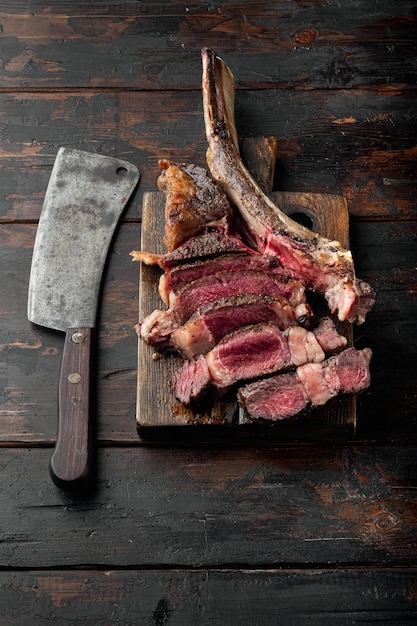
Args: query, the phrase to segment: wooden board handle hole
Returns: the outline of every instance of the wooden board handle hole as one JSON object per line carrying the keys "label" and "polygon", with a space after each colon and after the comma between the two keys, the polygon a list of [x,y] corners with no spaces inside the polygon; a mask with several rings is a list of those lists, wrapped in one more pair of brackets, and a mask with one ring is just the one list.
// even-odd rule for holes
{"label": "wooden board handle hole", "polygon": [[310,230],[313,229],[314,223],[314,221],[311,216],[303,212],[296,211],[288,214],[289,217],[301,225],[310,229]]}

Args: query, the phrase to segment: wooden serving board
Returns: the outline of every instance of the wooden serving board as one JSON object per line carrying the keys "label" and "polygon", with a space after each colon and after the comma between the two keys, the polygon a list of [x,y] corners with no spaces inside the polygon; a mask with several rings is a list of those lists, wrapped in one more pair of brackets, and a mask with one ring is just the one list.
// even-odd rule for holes
{"label": "wooden serving board", "polygon": [[[286,420],[273,424],[253,424],[238,407],[235,400],[221,401],[198,412],[186,408],[175,399],[171,385],[173,373],[183,361],[179,356],[164,356],[156,359],[152,348],[139,339],[138,348],[137,427],[141,436],[153,436],[157,430],[175,427],[174,431],[183,433],[185,429],[177,428],[185,425],[188,434],[202,431],[195,426],[204,426],[205,434],[215,426],[236,436],[257,434],[284,440],[299,440],[349,438],[354,434],[356,418],[356,398],[344,397],[333,401],[326,406],[315,409],[303,418]],[[343,196],[309,193],[276,192],[269,194],[275,203],[287,214],[301,221],[326,237],[340,241],[346,248],[349,243],[349,220],[347,202]],[[141,248],[149,252],[164,253],[163,241],[164,227],[165,198],[162,192],[151,192],[144,195]],[[266,191],[272,184],[276,144],[270,137],[247,141],[242,150],[244,159],[254,175]],[[164,308],[158,293],[158,281],[162,271],[158,268],[141,263],[139,285],[139,322],[156,308]],[[328,314],[325,303],[317,296],[311,304],[315,315]],[[338,329],[348,338],[348,345],[352,344],[352,329],[350,324],[336,322]]]}

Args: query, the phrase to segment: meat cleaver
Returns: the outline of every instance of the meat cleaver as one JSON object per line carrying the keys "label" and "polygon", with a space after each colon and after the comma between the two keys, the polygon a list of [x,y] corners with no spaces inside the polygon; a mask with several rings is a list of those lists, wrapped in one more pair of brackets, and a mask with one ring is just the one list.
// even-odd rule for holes
{"label": "meat cleaver", "polygon": [[59,383],[58,404],[58,422],[56,444],[50,463],[51,476],[56,485],[66,490],[86,486],[91,478],[92,440],[92,362],[94,330],[102,276],[108,252],[116,226],[127,202],[139,180],[140,174],[135,166],[125,161],[110,157],[62,147],[58,151],[46,192],[35,241],[29,285],[28,304],[28,317],[30,321],[48,328],[65,332],[65,339]]}

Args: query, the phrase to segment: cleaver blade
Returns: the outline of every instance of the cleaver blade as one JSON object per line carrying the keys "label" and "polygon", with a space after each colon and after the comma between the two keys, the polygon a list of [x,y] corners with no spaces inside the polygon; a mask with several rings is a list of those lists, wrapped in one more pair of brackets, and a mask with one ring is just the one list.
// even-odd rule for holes
{"label": "cleaver blade", "polygon": [[140,178],[139,170],[127,161],[78,150],[61,147],[58,151],[45,195],[34,246],[28,292],[28,319],[33,323],[66,333],[59,381],[58,404],[58,422],[56,444],[50,463],[51,476],[56,485],[64,489],[78,488],[88,484],[91,478],[92,438],[92,370],[95,327],[103,270],[115,230],[126,204]]}

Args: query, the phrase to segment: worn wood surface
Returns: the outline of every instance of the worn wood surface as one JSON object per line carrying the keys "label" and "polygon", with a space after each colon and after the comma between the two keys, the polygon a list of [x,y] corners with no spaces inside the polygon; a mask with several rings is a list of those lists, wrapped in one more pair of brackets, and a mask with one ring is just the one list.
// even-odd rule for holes
{"label": "worn wood surface", "polygon": [[[238,90],[236,108],[238,132],[243,136],[275,136],[278,140],[278,149],[275,188],[281,191],[336,193],[348,198],[350,214],[356,219],[415,220],[415,206],[417,121],[415,110],[417,87],[337,89],[257,89],[256,80],[250,90]],[[155,191],[155,181],[158,174],[157,159],[174,157],[180,162],[194,161],[203,167],[207,147],[202,120],[202,100],[200,90],[157,92],[150,91],[74,90],[36,92],[0,90],[1,133],[0,156],[0,181],[3,199],[0,208],[0,221],[35,220],[39,217],[44,191],[58,146],[65,145],[133,160],[142,173],[141,182],[129,205],[126,218],[137,219],[144,191]],[[193,59],[200,73],[200,54],[196,53]]]}
{"label": "worn wood surface", "polygon": [[73,3],[67,0],[46,4],[41,0],[31,1],[29,14],[26,2],[10,0],[3,3],[2,21],[4,42],[4,61],[1,74],[5,85],[11,89],[82,88],[93,86],[104,89],[111,87],[126,89],[199,89],[201,73],[195,58],[203,46],[208,45],[219,51],[233,67],[241,85],[247,87],[256,83],[261,87],[322,87],[326,89],[349,88],[365,85],[385,86],[415,84],[415,2],[404,0],[398,5],[389,0],[379,2],[360,0],[342,6],[334,0],[305,2],[269,0],[261,4],[251,1],[172,2],[100,1],[79,0]]}
{"label": "worn wood surface", "polygon": [[[403,569],[379,571],[365,569],[360,571],[342,570],[320,570],[305,572],[299,570],[245,571],[238,575],[230,570],[167,571],[107,570],[103,571],[87,569],[81,572],[52,571],[46,572],[37,570],[20,573],[0,573],[0,583],[3,610],[8,617],[0,616],[1,626],[14,626],[33,622],[34,616],[47,615],[59,616],[59,623],[65,626],[78,621],[86,626],[124,624],[148,624],[155,626],[190,624],[237,624],[245,626],[256,624],[309,624],[320,626],[331,618],[331,623],[337,626],[349,624],[369,624],[377,626],[389,620],[397,626],[411,624],[415,618],[415,599],[417,581],[413,569]],[[93,602],[95,609],[94,617],[86,611]]]}
{"label": "worn wood surface", "polygon": [[[159,2],[67,0],[4,0],[0,5],[0,438],[2,505],[0,515],[0,624],[97,624],[113,625],[278,624],[408,624],[417,621],[417,491],[417,306],[416,103],[415,61],[417,54],[416,5],[410,0],[300,1],[296,0]],[[358,398],[355,443],[292,445],[277,441],[240,441],[220,437],[195,443],[184,436],[150,441],[138,437],[135,424],[137,375],[138,267],[128,255],[141,242],[143,193],[156,191],[157,160],[162,157],[204,165],[206,146],[202,116],[200,47],[211,46],[231,67],[237,80],[236,119],[240,137],[276,137],[277,149],[273,186],[276,193],[331,193],[348,198],[350,241],[358,274],[375,287],[378,300],[365,325],[354,329],[354,344],[373,348],[372,387]],[[110,254],[99,313],[97,367],[97,489],[93,494],[70,498],[54,486],[47,471],[56,433],[56,399],[64,336],[30,324],[26,317],[27,286],[36,227],[52,165],[59,145],[130,159],[141,170],[141,183],[131,199]]]}
{"label": "worn wood surface", "polygon": [[98,456],[98,491],[88,498],[65,495],[52,484],[48,472],[50,449],[2,449],[2,495],[0,559],[3,568],[77,568],[82,567],[117,568],[130,567],[244,569],[291,567],[313,568],[331,566],[410,566],[417,551],[417,505],[414,486],[417,475],[417,456],[414,449],[395,446],[328,446],[238,445],[229,440],[218,443],[207,442],[199,445],[166,443],[100,449]]}

